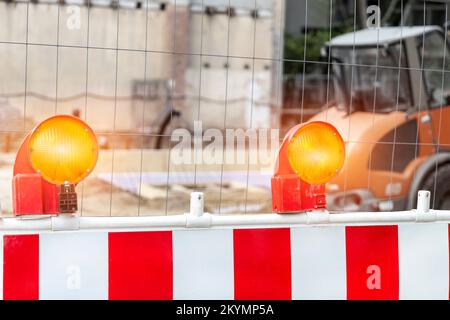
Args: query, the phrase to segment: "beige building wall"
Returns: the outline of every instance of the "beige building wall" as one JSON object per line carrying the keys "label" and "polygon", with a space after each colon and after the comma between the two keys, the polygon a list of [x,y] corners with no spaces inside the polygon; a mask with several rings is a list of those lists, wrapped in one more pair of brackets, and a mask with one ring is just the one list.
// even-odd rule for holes
{"label": "beige building wall", "polygon": [[[167,79],[171,78],[172,50],[172,42],[166,32],[170,24],[168,11],[150,10],[146,19],[146,10],[134,10],[128,9],[114,10],[109,8],[91,7],[88,14],[88,8],[84,6],[79,7],[81,19],[80,29],[71,30],[66,24],[71,14],[64,5],[59,8],[59,29],[58,25],[58,6],[50,4],[29,4],[28,42],[30,45],[26,48],[26,27],[27,3],[8,4],[0,1],[0,95],[14,95],[8,102],[19,110],[26,116],[38,121],[56,113],[67,113],[75,109],[80,109],[82,114],[97,131],[128,131],[137,129],[136,116],[142,114],[143,102],[122,98],[132,96],[133,82],[146,79]],[[152,103],[147,103],[146,108],[149,115],[160,112],[152,107]],[[26,105],[22,95],[27,92]],[[86,88],[91,95],[85,96]],[[67,97],[77,97],[68,101]],[[146,46],[150,52],[145,53]],[[146,32],[146,22],[149,30]]]}
{"label": "beige building wall", "polygon": [[157,9],[115,9],[104,7],[78,7],[81,20],[79,29],[70,29],[68,22],[73,14],[69,7],[52,4],[29,4],[27,25],[27,3],[0,3],[0,95],[8,97],[8,102],[25,116],[37,122],[56,113],[68,113],[79,108],[82,116],[98,131],[137,131],[144,123],[149,123],[159,115],[163,106],[160,102],[144,102],[130,99],[134,82],[152,79],[175,79],[175,94],[186,98],[175,102],[175,107],[182,109],[185,126],[192,127],[193,121],[200,117],[206,127],[227,127],[270,126],[268,114],[275,80],[273,62],[277,57],[280,48],[274,48],[273,38],[277,32],[276,22],[280,13],[272,12],[270,16],[255,19],[248,15],[238,15],[229,19],[226,13],[210,16],[190,11],[189,6],[177,3],[177,8],[170,2],[164,11]]}

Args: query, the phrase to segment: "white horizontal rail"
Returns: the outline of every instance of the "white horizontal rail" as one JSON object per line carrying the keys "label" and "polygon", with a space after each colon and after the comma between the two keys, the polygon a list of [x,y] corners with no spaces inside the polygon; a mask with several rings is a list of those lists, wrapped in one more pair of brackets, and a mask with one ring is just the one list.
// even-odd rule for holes
{"label": "white horizontal rail", "polygon": [[290,214],[276,214],[272,213],[262,214],[243,214],[227,215],[204,213],[204,194],[200,192],[193,192],[191,196],[190,213],[182,215],[134,217],[81,217],[68,215],[52,216],[27,216],[0,219],[0,232],[17,231],[23,232],[42,231],[94,230],[145,229],[205,228],[224,227],[267,227],[286,226],[293,227],[303,225],[321,225],[388,224],[426,222],[450,222],[450,210],[430,210],[430,191],[419,191],[418,196],[417,209],[407,211],[385,212],[330,213],[325,210],[320,210]]}
{"label": "white horizontal rail", "polygon": [[205,213],[200,216],[190,214],[166,216],[130,217],[83,217],[51,216],[35,218],[4,218],[0,220],[0,232],[17,231],[25,232],[38,231],[85,230],[143,229],[192,228],[237,227],[263,227],[316,225],[387,224],[425,222],[450,222],[450,210],[431,210],[426,213],[422,213],[415,210],[410,211],[386,212],[361,212],[332,214],[325,211],[313,211],[305,213],[287,214],[275,214],[271,213],[263,214],[220,215]]}

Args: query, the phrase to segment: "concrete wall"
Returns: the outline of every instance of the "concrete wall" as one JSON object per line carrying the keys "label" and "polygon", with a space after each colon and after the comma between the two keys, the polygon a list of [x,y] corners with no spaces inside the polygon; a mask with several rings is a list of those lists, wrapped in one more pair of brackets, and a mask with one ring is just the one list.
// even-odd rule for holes
{"label": "concrete wall", "polygon": [[271,69],[274,56],[274,50],[271,40],[273,36],[273,22],[272,17],[254,19],[247,15],[237,16],[230,19],[225,13],[211,16],[193,13],[191,17],[191,27],[190,38],[191,50],[195,55],[190,56],[189,65],[186,75],[186,89],[189,99],[186,117],[191,124],[195,120],[203,120],[205,124],[216,128],[233,127],[270,127],[270,117],[271,89],[273,73]]}
{"label": "concrete wall", "polygon": [[[24,93],[25,89],[29,93],[25,106],[24,97],[10,98],[10,104],[22,110],[23,114],[38,121],[55,113],[70,112],[76,108],[82,110],[82,114],[98,131],[128,130],[136,127],[134,112],[141,114],[140,110],[131,110],[138,108],[140,103],[128,100],[114,100],[117,91],[117,96],[132,96],[132,81],[157,78],[170,78],[172,57],[168,53],[171,49],[171,42],[163,32],[169,23],[169,13],[164,11],[149,11],[147,42],[147,49],[155,51],[147,53],[147,66],[145,62],[146,32],[146,10],[116,10],[91,7],[88,21],[88,9],[80,6],[81,22],[80,30],[70,30],[67,26],[67,19],[70,13],[66,12],[67,7],[60,7],[59,30],[58,36],[58,5],[38,4],[29,6],[28,41],[30,45],[26,48],[26,3],[7,4],[0,2],[0,47],[0,94]],[[90,94],[111,97],[108,99],[99,99],[89,96],[85,97],[86,88]],[[65,102],[63,98],[80,95],[78,99]],[[30,94],[34,93],[50,98],[43,100]],[[117,46],[122,49],[131,49],[116,51]],[[87,45],[92,49],[86,50]],[[25,73],[27,78],[25,85]]]}
{"label": "concrete wall", "polygon": [[[27,24],[27,3],[0,3],[0,95],[8,97],[8,103],[36,122],[56,113],[67,113],[79,108],[82,116],[98,131],[137,131],[144,121],[148,123],[158,116],[164,106],[161,101],[146,102],[130,99],[134,82],[146,79],[175,79],[175,94],[188,97],[183,100],[177,100],[174,105],[183,111],[185,125],[190,127],[198,112],[197,108],[201,104],[201,117],[206,126],[223,127],[225,113],[216,113],[217,105],[224,107],[226,89],[228,99],[242,98],[227,109],[227,126],[246,127],[250,125],[248,113],[252,105],[259,105],[272,99],[274,52],[279,52],[279,48],[274,48],[274,18],[277,14],[256,20],[249,16],[237,16],[230,19],[224,14],[211,17],[190,11],[188,6],[168,4],[165,10],[149,9],[147,18],[145,9],[115,9],[103,7],[79,7],[81,20],[80,29],[71,29],[67,23],[73,13],[68,11],[68,7],[51,4],[29,4]],[[251,86],[257,87],[256,94],[249,92]],[[228,56],[234,56],[228,60],[228,69],[224,67]],[[269,126],[267,118],[260,125]],[[218,101],[208,102],[208,97]],[[209,68],[204,70],[205,63],[209,64]],[[76,98],[67,101],[67,96]]]}

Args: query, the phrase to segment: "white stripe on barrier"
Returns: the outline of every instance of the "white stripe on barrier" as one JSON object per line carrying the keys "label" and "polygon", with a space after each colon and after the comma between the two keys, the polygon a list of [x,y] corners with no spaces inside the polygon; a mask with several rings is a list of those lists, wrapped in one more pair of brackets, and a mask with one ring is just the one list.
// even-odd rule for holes
{"label": "white stripe on barrier", "polygon": [[233,244],[233,229],[226,229],[224,230],[211,230],[177,231],[173,231],[173,291],[174,299],[234,299]]}
{"label": "white stripe on barrier", "polygon": [[304,228],[291,228],[292,297],[294,299],[346,299],[346,262],[345,239],[345,227],[304,227]]}
{"label": "white stripe on barrier", "polygon": [[3,253],[4,249],[3,242],[4,235],[2,234],[0,234],[0,300],[3,300],[3,266],[4,262],[3,257]]}
{"label": "white stripe on barrier", "polygon": [[448,224],[425,224],[405,225],[399,225],[399,263],[400,299],[442,299],[447,300],[449,297],[449,247]]}
{"label": "white stripe on barrier", "polygon": [[39,293],[40,299],[108,299],[108,234],[104,232],[98,233],[82,233],[74,232],[72,233],[52,234],[44,233],[40,235],[39,255]]}

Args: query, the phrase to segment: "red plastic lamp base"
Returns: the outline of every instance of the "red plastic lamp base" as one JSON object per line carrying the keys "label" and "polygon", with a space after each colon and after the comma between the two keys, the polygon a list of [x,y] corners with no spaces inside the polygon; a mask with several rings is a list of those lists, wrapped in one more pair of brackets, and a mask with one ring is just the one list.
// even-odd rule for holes
{"label": "red plastic lamp base", "polygon": [[317,185],[310,185],[304,182],[296,175],[292,174],[293,175],[275,176],[271,179],[272,199],[272,208],[274,212],[279,213],[299,212],[304,211],[318,209],[323,209],[326,207],[325,188],[325,184]]}
{"label": "red plastic lamp base", "polygon": [[18,174],[13,177],[13,212],[15,216],[24,215],[58,214],[59,212],[57,204],[58,194],[58,187],[43,180],[39,174],[35,173],[28,174]]}

